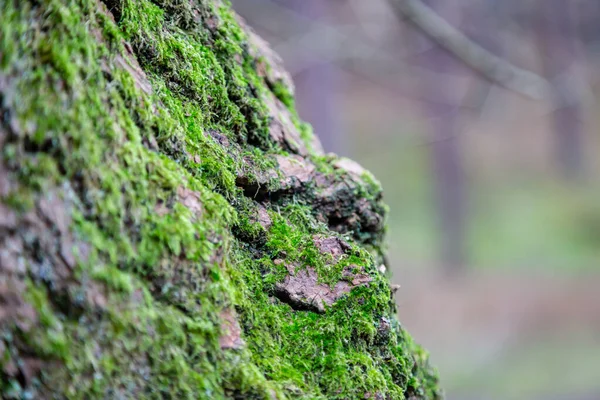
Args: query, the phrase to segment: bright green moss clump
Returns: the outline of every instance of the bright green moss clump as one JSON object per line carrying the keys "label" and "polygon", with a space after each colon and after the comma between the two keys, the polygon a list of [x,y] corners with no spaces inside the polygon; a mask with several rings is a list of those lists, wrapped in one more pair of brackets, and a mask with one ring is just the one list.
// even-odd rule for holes
{"label": "bright green moss clump", "polygon": [[[215,0],[0,0],[0,282],[0,393],[2,398],[325,399],[438,399],[440,393],[424,352],[398,324],[387,278],[377,269],[382,261],[383,207],[379,185],[370,175],[347,172],[334,157],[320,155],[309,127],[300,122],[295,112],[292,91],[238,23],[226,2]],[[360,272],[369,282],[358,284],[321,312],[300,309],[279,294],[276,287],[289,275],[288,266],[317,271],[319,285],[330,288]],[[314,240],[330,236],[344,244],[344,254],[327,254]]]}

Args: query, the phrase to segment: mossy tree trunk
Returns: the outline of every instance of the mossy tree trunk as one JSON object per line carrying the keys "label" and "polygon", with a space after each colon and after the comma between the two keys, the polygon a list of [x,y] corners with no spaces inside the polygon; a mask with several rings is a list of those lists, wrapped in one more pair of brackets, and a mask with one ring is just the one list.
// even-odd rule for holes
{"label": "mossy tree trunk", "polygon": [[400,326],[383,264],[382,242],[385,210],[378,181],[352,161],[323,154],[310,128],[298,119],[294,106],[292,85],[277,56],[220,0],[0,0],[0,394],[5,399],[37,398],[352,399],[438,399],[441,395],[425,353]]}

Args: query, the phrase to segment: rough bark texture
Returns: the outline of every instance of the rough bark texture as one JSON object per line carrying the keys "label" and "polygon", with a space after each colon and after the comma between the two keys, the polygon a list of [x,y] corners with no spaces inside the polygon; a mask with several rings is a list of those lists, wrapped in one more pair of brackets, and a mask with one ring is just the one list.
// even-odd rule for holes
{"label": "rough bark texture", "polygon": [[235,16],[226,3],[212,0],[0,0],[0,364],[0,395],[7,399],[67,398],[90,399],[158,398],[313,399],[436,399],[441,396],[425,353],[398,324],[381,251],[385,211],[378,182],[353,162],[322,153],[318,142],[295,112],[291,82],[278,57]]}

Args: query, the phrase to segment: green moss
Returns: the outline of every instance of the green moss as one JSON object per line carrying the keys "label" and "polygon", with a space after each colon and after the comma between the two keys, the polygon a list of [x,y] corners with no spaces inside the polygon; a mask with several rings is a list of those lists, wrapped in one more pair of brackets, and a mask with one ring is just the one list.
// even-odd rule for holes
{"label": "green moss", "polygon": [[[351,241],[351,252],[336,262],[320,253],[313,242],[313,235],[334,235],[317,217],[308,190],[303,196],[263,201],[273,225],[267,230],[254,219],[259,204],[236,186],[236,176],[244,168],[252,181],[275,167],[272,155],[285,153],[268,136],[268,114],[260,96],[273,94],[288,106],[307,143],[311,137],[310,129],[297,118],[292,97],[282,86],[269,87],[256,72],[246,38],[227,6],[208,1],[144,0],[106,1],[119,19],[115,23],[96,0],[5,1],[0,2],[3,21],[0,27],[0,90],[3,116],[0,135],[9,132],[1,154],[14,185],[2,203],[23,213],[34,208],[49,190],[61,192],[73,237],[67,250],[76,249],[77,267],[62,277],[52,252],[27,250],[28,270],[25,300],[37,313],[28,330],[11,323],[0,327],[3,346],[2,365],[36,356],[43,370],[26,385],[2,369],[0,391],[5,398],[174,398],[323,399],[362,398],[366,392],[378,392],[393,399],[438,397],[437,381],[427,364],[426,355],[397,324],[387,280],[378,273],[368,249]],[[322,282],[331,285],[341,279],[344,267],[357,264],[374,278],[370,285],[357,288],[322,314],[295,310],[273,297],[274,284],[284,278],[286,268],[273,262],[278,257],[316,269]],[[238,349],[220,348],[222,311],[236,309],[246,345]],[[336,174],[330,158],[311,157],[321,173]],[[152,87],[152,94],[145,92],[142,74],[131,75],[135,57]],[[40,241],[48,233],[33,231],[22,237],[24,243]],[[365,178],[368,187],[363,195],[375,192],[375,182]],[[36,272],[39,264],[51,269],[46,276]],[[391,328],[381,329],[383,320],[390,321]]]}
{"label": "green moss", "polygon": [[288,109],[294,113],[296,113],[295,104],[295,100],[293,96],[288,89],[284,84],[280,82],[276,82],[276,83],[272,85],[271,89],[273,93]]}
{"label": "green moss", "polygon": [[[359,398],[369,391],[379,391],[393,398],[403,398],[403,386],[409,384],[408,378],[414,365],[405,352],[400,336],[392,336],[384,340],[385,345],[377,344],[378,322],[385,316],[389,317],[390,295],[383,281],[375,283],[369,287],[356,289],[346,298],[340,301],[323,316],[310,312],[295,312],[286,304],[275,302],[269,296],[269,279],[256,280],[249,277],[256,274],[257,262],[251,259],[236,259],[238,270],[237,284],[247,293],[246,300],[239,306],[242,311],[243,321],[248,331],[248,339],[254,360],[271,380],[283,382],[288,394],[298,393],[295,398],[321,398],[326,399]],[[420,389],[420,383],[415,379],[412,384]],[[242,257],[243,252],[239,252],[237,256]]]}

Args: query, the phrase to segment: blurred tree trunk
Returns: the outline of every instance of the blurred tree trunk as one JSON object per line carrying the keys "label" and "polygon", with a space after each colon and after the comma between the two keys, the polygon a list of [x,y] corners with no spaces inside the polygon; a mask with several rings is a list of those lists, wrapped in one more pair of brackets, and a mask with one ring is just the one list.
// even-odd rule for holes
{"label": "blurred tree trunk", "polygon": [[[457,123],[458,117],[456,107],[443,104],[429,104],[427,110],[431,119],[431,126],[434,139],[431,145],[431,158],[433,165],[436,204],[440,235],[440,257],[443,267],[453,274],[464,267],[465,259],[464,249],[465,235],[465,203],[466,199],[465,192],[465,180],[462,168]],[[431,82],[432,87],[436,82]]]}
{"label": "blurred tree trunk", "polygon": [[[307,54],[311,58],[304,63],[308,68],[294,76],[297,89],[298,106],[301,117],[308,121],[313,127],[314,132],[320,139],[325,150],[329,152],[341,152],[338,128],[335,116],[335,68],[331,62],[324,61],[313,55],[309,48]],[[278,0],[314,20],[326,20],[326,6],[324,0]]]}
{"label": "blurred tree trunk", "polygon": [[342,151],[337,124],[335,116],[336,112],[335,107],[335,73],[334,68],[330,62],[317,62],[294,77],[297,87],[298,106],[301,116],[311,124],[315,133],[320,139],[324,149],[328,152],[338,152]]}
{"label": "blurred tree trunk", "polygon": [[573,81],[574,71],[580,57],[573,12],[572,2],[565,0],[544,0],[540,2],[538,21],[538,37],[545,76],[552,82],[555,92],[555,108],[552,115],[553,124],[556,140],[556,159],[562,174],[567,180],[578,180],[584,177],[585,173],[584,148],[584,133],[582,121],[582,102],[580,88],[577,83]]}
{"label": "blurred tree trunk", "polygon": [[[460,104],[453,104],[453,100],[451,83],[447,76],[459,72],[458,64],[452,55],[446,50],[428,38],[423,38],[432,47],[424,53],[422,58],[424,67],[433,72],[431,79],[422,82],[421,86],[426,98],[437,100],[424,103],[425,113],[429,120],[432,140],[430,150],[435,191],[435,198],[439,228],[439,251],[441,264],[449,273],[453,274],[464,268],[465,260],[464,246],[465,240],[466,214],[465,177],[463,171],[460,150],[458,121]],[[444,16],[444,2],[437,0],[432,0],[427,2],[439,15]]]}

